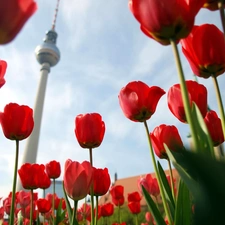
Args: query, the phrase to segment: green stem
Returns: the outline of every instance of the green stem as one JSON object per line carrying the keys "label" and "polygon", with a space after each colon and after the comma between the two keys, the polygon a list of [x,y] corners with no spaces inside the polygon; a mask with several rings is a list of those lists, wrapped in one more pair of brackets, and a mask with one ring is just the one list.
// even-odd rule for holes
{"label": "green stem", "polygon": [[120,212],[121,208],[119,204],[118,209],[118,221],[120,225],[121,223],[121,219]]}
{"label": "green stem", "polygon": [[160,178],[159,172],[157,166],[154,153],[152,146],[151,140],[150,138],[149,131],[147,123],[147,121],[144,121],[144,125],[145,127],[148,140],[150,151],[151,156],[155,172],[159,187],[161,196],[162,198],[162,200],[164,208],[166,214],[170,225],[172,224],[172,220],[171,215],[169,211],[168,206],[166,202],[166,199],[164,191],[162,182]]}
{"label": "green stem", "polygon": [[217,79],[217,77],[216,76],[212,76],[213,81],[215,90],[216,92],[216,94],[218,105],[219,110],[220,114],[221,121],[223,133],[223,134],[225,138],[225,117],[223,105],[222,99],[219,86]]}
{"label": "green stem", "polygon": [[221,21],[224,35],[225,38],[225,18],[224,9],[224,5],[223,1],[219,1],[218,3],[218,7],[220,12]]}
{"label": "green stem", "polygon": [[14,216],[15,212],[14,214],[15,196],[16,188],[17,174],[18,166],[19,150],[19,140],[16,140],[16,150],[14,171],[13,185],[12,190],[11,208],[10,209],[10,223],[8,224],[13,225],[14,223]]}
{"label": "green stem", "polygon": [[184,105],[185,112],[186,118],[191,130],[191,134],[193,139],[194,149],[197,150],[199,149],[198,142],[197,134],[193,120],[191,116],[191,107],[189,102],[188,93],[187,89],[184,75],[183,71],[179,54],[176,42],[172,39],[170,41],[173,51],[175,59],[178,72],[179,79],[180,83],[182,97]]}
{"label": "green stem", "polygon": [[55,225],[55,179],[53,179],[53,190],[52,205],[52,213],[53,221],[53,225]]}
{"label": "green stem", "polygon": [[[91,202],[91,225],[94,225],[94,192],[93,181],[90,188]],[[93,159],[92,152],[92,148],[89,148],[90,163],[93,168]]]}
{"label": "green stem", "polygon": [[30,225],[34,224],[33,223],[33,189],[31,189],[31,195],[30,208]]}
{"label": "green stem", "polygon": [[135,219],[136,225],[140,224],[138,222],[138,214],[135,214]]}
{"label": "green stem", "polygon": [[76,224],[75,223],[76,217],[77,208],[78,202],[77,200],[74,200],[74,206],[72,218],[72,225]]}
{"label": "green stem", "polygon": [[155,199],[157,204],[157,208],[160,209],[159,201],[157,195],[155,195]]}
{"label": "green stem", "polygon": [[172,171],[171,162],[169,158],[168,160],[169,170],[170,176],[170,180],[172,192],[173,198],[175,200],[174,185],[174,180]]}
{"label": "green stem", "polygon": [[97,225],[98,217],[98,196],[96,196],[96,206],[95,219],[95,225]]}

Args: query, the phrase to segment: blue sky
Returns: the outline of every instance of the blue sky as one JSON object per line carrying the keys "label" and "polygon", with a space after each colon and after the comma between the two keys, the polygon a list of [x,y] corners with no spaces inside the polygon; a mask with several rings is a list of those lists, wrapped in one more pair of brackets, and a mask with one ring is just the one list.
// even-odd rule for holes
{"label": "blue sky", "polygon": [[[37,163],[46,163],[52,160],[60,161],[63,170],[65,160],[70,159],[81,162],[89,159],[88,150],[80,148],[74,134],[74,120],[77,114],[96,112],[101,114],[106,125],[106,133],[101,146],[93,150],[94,167],[108,167],[113,181],[115,171],[120,178],[153,172],[153,168],[150,157],[147,140],[143,124],[130,121],[123,114],[118,101],[118,95],[121,88],[131,81],[140,80],[146,83],[150,86],[155,85],[159,86],[167,92],[170,86],[178,82],[178,78],[171,47],[165,47],[150,39],[140,31],[138,23],[129,10],[127,1],[101,0],[96,1],[82,0],[61,0],[56,27],[58,35],[57,45],[61,53],[61,59],[57,66],[52,68],[48,80],[41,130]],[[0,111],[7,104],[11,102],[28,105],[33,108],[39,79],[39,72],[40,66],[35,59],[34,50],[37,45],[41,44],[47,30],[51,28],[56,2],[51,0],[38,0],[38,10],[29,20],[13,42],[0,47],[0,58],[8,61],[8,67],[6,75],[6,84],[0,89]],[[6,197],[12,188],[12,177],[14,165],[15,147],[15,142],[8,140],[0,131],[0,178],[1,182],[0,189],[0,196]],[[169,111],[165,94],[159,102],[156,112],[148,122],[150,131],[162,123],[173,125],[178,127],[184,143],[188,144],[187,136],[189,132],[188,126],[179,122]],[[219,11],[213,12],[202,9],[196,19],[196,24],[214,23],[221,29]],[[211,80],[198,79],[199,81],[208,87],[208,97],[211,108],[218,111],[215,99],[215,95]],[[186,60],[181,53],[186,79],[193,79],[192,73]],[[26,139],[20,144],[20,158],[22,160]],[[225,78],[220,75],[219,80],[220,84],[224,83]],[[168,164],[161,161],[166,169]],[[221,95],[224,99],[224,91]]]}

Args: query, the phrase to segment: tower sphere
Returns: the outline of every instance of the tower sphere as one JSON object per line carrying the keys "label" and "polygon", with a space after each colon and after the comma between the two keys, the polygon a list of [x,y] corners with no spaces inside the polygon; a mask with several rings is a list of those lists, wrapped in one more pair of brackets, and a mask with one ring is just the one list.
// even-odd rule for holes
{"label": "tower sphere", "polygon": [[56,65],[59,62],[60,58],[60,52],[56,45],[56,43],[57,33],[53,30],[49,30],[48,32],[47,30],[46,36],[43,43],[42,44],[37,46],[35,50],[35,53],[37,61],[41,64],[45,63],[49,63],[51,67]]}

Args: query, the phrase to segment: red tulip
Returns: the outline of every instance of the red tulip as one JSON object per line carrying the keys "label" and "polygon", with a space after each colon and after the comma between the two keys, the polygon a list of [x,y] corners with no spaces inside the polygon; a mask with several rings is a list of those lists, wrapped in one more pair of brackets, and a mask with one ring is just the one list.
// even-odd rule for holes
{"label": "red tulip", "polygon": [[3,132],[6,138],[13,140],[22,140],[28,137],[31,133],[33,129],[34,125],[33,114],[33,110],[27,106],[23,105],[19,105],[15,103],[9,103],[9,104],[5,106],[4,110],[5,111],[0,113],[0,120]]}
{"label": "red tulip", "polygon": [[121,222],[123,223],[112,223],[112,225],[126,225],[126,222]]}
{"label": "red tulip", "polygon": [[91,216],[91,206],[89,204],[83,203],[83,204],[77,211],[77,218],[78,222],[80,222],[84,220],[86,220],[86,218]]}
{"label": "red tulip", "polygon": [[112,197],[112,202],[115,203],[113,204],[117,206],[121,206],[123,205],[125,200],[124,197],[124,187],[121,185],[115,185],[117,186],[112,186],[110,190],[110,193]]}
{"label": "red tulip", "polygon": [[[4,199],[3,202],[3,206],[4,210],[7,215],[10,215],[11,203],[11,197],[8,197]],[[16,209],[16,204],[14,206]]]}
{"label": "red tulip", "polygon": [[[61,199],[56,195],[58,194],[54,194],[54,209],[57,210],[59,206]],[[45,198],[51,203],[51,207],[52,207],[53,199],[53,194],[49,193],[48,193]]]}
{"label": "red tulip", "polygon": [[[29,205],[24,209],[26,210],[21,210],[21,213],[24,218],[30,219],[30,205]],[[35,205],[33,205],[33,213],[32,218],[34,221],[37,220],[38,216],[38,210],[35,209]]]}
{"label": "red tulip", "polygon": [[220,0],[206,0],[205,5],[204,3],[203,7],[208,9],[212,11],[218,10],[220,8],[218,6],[219,2],[223,2]]}
{"label": "red tulip", "polygon": [[7,65],[7,63],[5,61],[1,60],[0,60],[0,88],[5,84],[5,80],[4,77],[6,71]]}
{"label": "red tulip", "polygon": [[130,211],[132,214],[136,214],[140,213],[141,209],[140,202],[128,202],[128,207]]}
{"label": "red tulip", "polygon": [[21,30],[25,23],[33,14],[36,11],[37,7],[36,3],[32,0],[20,1],[22,0],[10,0],[4,1],[6,0],[1,0],[0,3],[0,44],[5,44],[9,42],[14,39],[18,32]]}
{"label": "red tulip", "polygon": [[128,83],[126,86],[121,89],[119,96],[119,100],[120,106],[123,111],[124,115],[129,119],[133,121],[138,122],[136,121],[142,122],[149,119],[154,113],[159,100],[165,93],[165,91],[160,88],[156,86],[149,87],[148,85],[140,81],[135,81]]}
{"label": "red tulip", "polygon": [[[186,83],[190,104],[192,107],[193,102],[197,105],[203,117],[204,118],[207,112],[207,91],[206,87],[194,81],[190,80],[189,79]],[[181,93],[180,84],[175,84],[169,89],[167,98],[170,111],[174,114],[174,116],[182,122],[187,122],[183,103]]]}
{"label": "red tulip", "polygon": [[80,164],[81,163],[74,161],[70,161],[72,160],[68,159],[65,164],[64,179],[63,178],[64,183],[64,187],[66,192],[69,197],[76,201],[84,198],[89,192],[90,186],[92,182],[93,178],[93,171],[92,167],[90,163],[86,161]]}
{"label": "red tulip", "polygon": [[43,164],[39,165],[40,164],[34,164],[26,163],[21,166],[21,167],[18,171],[19,176],[23,187],[25,189],[36,189],[40,187],[40,180],[42,179],[42,175],[45,168]]}
{"label": "red tulip", "polygon": [[114,205],[111,203],[107,203],[101,206],[101,213],[102,217],[108,217],[112,215],[113,215],[114,211]]}
{"label": "red tulip", "polygon": [[[39,188],[44,189],[46,189],[50,187],[51,185],[51,181],[49,177],[44,170],[42,170],[39,172],[39,178],[40,176],[39,183]],[[44,167],[42,168],[44,169]]]}
{"label": "red tulip", "polygon": [[22,208],[24,208],[29,205],[31,200],[31,195],[29,190],[29,192],[22,190],[20,191],[19,191],[17,196],[19,203]]}
{"label": "red tulip", "polygon": [[182,0],[129,0],[129,6],[136,19],[137,19],[141,26],[141,29],[146,35],[164,45],[170,45],[170,39],[177,41],[181,39],[186,37],[191,31],[194,24],[194,20],[196,15],[201,8],[205,2],[205,0],[188,0],[190,1]]}
{"label": "red tulip", "polygon": [[223,33],[213,24],[204,24],[200,26],[195,26],[189,36],[181,41],[182,46],[182,50],[188,61],[194,74],[200,77],[207,78],[211,76],[219,76],[225,72],[225,42]]}
{"label": "red tulip", "polygon": [[141,193],[142,191],[142,186],[144,186],[144,187],[148,193],[156,197],[158,196],[160,192],[157,179],[152,177],[151,174],[147,174],[143,179],[143,177],[139,179],[138,180],[138,186]]}
{"label": "red tulip", "polygon": [[2,207],[4,206],[0,207],[0,220],[3,220],[4,218],[4,207]]}
{"label": "red tulip", "polygon": [[140,192],[135,191],[137,192],[128,193],[128,202],[140,202],[141,201],[141,197],[139,193]]}
{"label": "red tulip", "polygon": [[164,147],[164,144],[166,144],[168,148],[172,151],[179,151],[184,148],[183,145],[181,138],[177,129],[175,126],[170,126],[163,124],[154,129],[152,133],[150,133],[150,136],[153,148],[155,153],[158,157],[162,159],[163,158],[168,159],[168,157],[166,151]]}
{"label": "red tulip", "polygon": [[100,114],[96,113],[92,113],[88,114],[82,114],[78,115],[75,119],[75,134],[78,141],[78,142],[82,148],[94,148],[100,146],[101,143],[103,139],[105,131],[105,124]]}
{"label": "red tulip", "polygon": [[46,199],[41,198],[39,199],[38,199],[36,203],[37,205],[38,211],[41,213],[46,213],[50,211],[51,209],[51,203],[50,201]]}
{"label": "red tulip", "polygon": [[108,192],[111,182],[109,174],[107,168],[101,169],[97,169],[93,167],[93,194],[96,196],[100,196],[104,195]]}
{"label": "red tulip", "polygon": [[54,160],[52,161],[51,161],[48,163],[47,163],[45,167],[46,167],[46,173],[48,174],[49,178],[54,179],[56,179],[60,176],[61,172],[61,168],[60,163]]}
{"label": "red tulip", "polygon": [[223,134],[221,121],[219,117],[218,117],[216,112],[211,110],[212,111],[208,111],[204,119],[206,125],[209,133],[210,135],[214,146],[217,146],[223,143],[224,141],[224,136]]}
{"label": "red tulip", "polygon": [[153,219],[153,218],[150,212],[146,212],[145,214],[145,218],[148,223],[152,221]]}

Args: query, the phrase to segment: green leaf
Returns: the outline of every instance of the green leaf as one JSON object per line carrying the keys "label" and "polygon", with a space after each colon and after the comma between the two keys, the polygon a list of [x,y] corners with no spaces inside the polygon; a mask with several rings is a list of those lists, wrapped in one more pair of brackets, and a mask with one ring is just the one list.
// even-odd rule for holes
{"label": "green leaf", "polygon": [[214,156],[214,151],[212,141],[209,134],[205,123],[201,113],[196,104],[194,103],[193,102],[192,111],[192,117],[195,128],[196,131],[198,136],[197,139],[197,143],[198,145],[196,151],[199,152],[203,152],[208,154]]}
{"label": "green leaf", "polygon": [[201,224],[208,225],[216,224],[217,225],[224,224],[225,200],[225,162],[219,161],[207,154],[185,151],[181,153],[173,152],[168,152],[170,159],[172,160],[175,167],[178,171],[181,177],[193,195],[194,205],[193,225],[197,225]]}
{"label": "green leaf", "polygon": [[66,205],[67,210],[69,219],[69,223],[72,224],[72,213],[73,215],[72,210],[69,200],[65,191],[64,185],[64,181],[63,183],[63,190],[65,199]]}
{"label": "green leaf", "polygon": [[38,216],[37,219],[36,223],[37,225],[41,225],[40,218]]}
{"label": "green leaf", "polygon": [[177,198],[176,202],[175,221],[174,225],[190,225],[191,223],[191,200],[189,190],[183,181],[184,180],[180,180],[179,185]]}
{"label": "green leaf", "polygon": [[65,219],[65,212],[66,211],[62,210],[62,199],[61,199],[57,210],[56,213],[55,225],[57,225]]}
{"label": "green leaf", "polygon": [[147,203],[149,207],[150,211],[153,216],[156,223],[156,225],[166,225],[165,221],[164,220],[155,203],[152,199],[148,192],[147,192],[143,186],[142,185],[142,190]]}
{"label": "green leaf", "polygon": [[175,204],[172,194],[171,187],[170,187],[164,171],[159,161],[158,163],[158,168],[160,176],[160,178],[163,184],[163,186],[165,190],[167,200],[170,208],[171,214],[173,217],[174,215],[175,208]]}

